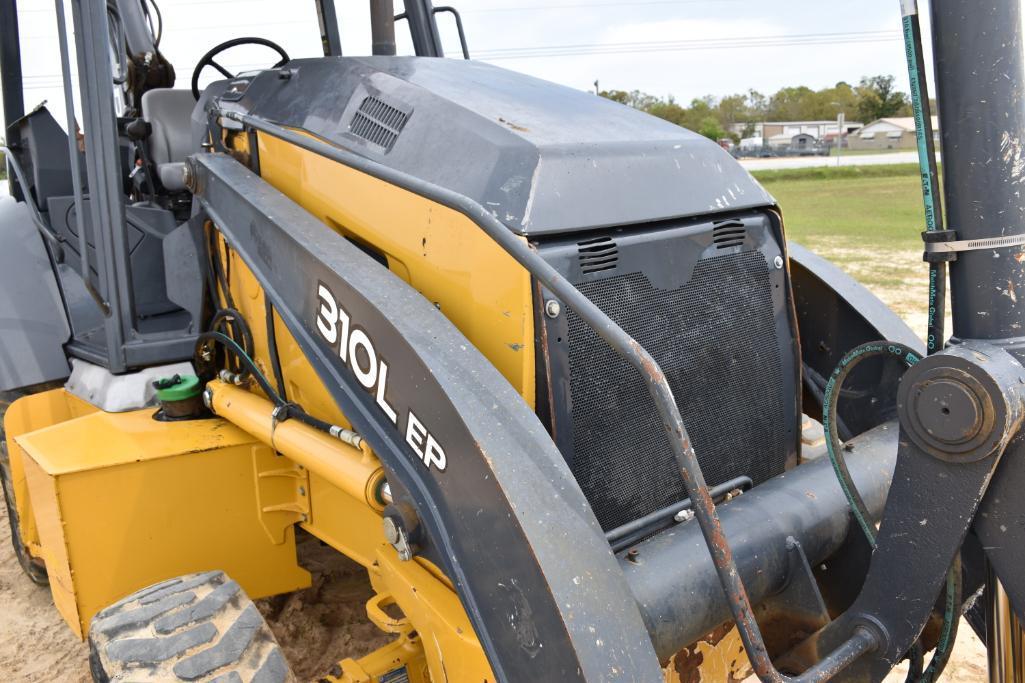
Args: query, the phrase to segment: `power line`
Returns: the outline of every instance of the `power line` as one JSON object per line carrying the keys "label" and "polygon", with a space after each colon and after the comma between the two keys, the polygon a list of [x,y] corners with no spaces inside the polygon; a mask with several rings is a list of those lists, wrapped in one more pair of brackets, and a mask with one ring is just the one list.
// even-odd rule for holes
{"label": "power line", "polygon": [[557,4],[510,6],[486,8],[469,8],[459,11],[464,14],[476,14],[521,11],[542,11],[564,9],[601,9],[605,8],[622,9],[628,9],[632,7],[659,5],[669,6],[692,5],[717,5],[727,2],[739,3],[748,0],[640,0],[636,2],[604,2]]}
{"label": "power line", "polygon": [[610,54],[620,54],[706,50],[809,46],[889,42],[900,40],[900,32],[876,31],[870,32],[831,33],[790,35],[734,37],[672,41],[648,41],[617,43],[605,43],[484,50],[475,52],[474,57],[479,59],[493,60]]}
{"label": "power line", "polygon": [[656,46],[668,44],[684,43],[696,45],[726,41],[748,44],[771,40],[784,40],[799,41],[807,39],[843,39],[853,37],[900,37],[900,32],[896,31],[881,30],[880,31],[846,32],[832,32],[797,34],[774,35],[738,36],[727,36],[712,38],[695,38],[684,40],[660,41],[645,40],[614,43],[582,43],[546,46],[533,46],[506,48],[496,48],[485,52],[501,53],[519,51],[528,51],[566,49],[583,49],[628,46]]}
{"label": "power line", "polygon": [[[867,32],[824,33],[788,35],[730,37],[681,41],[646,41],[615,43],[598,43],[555,46],[540,46],[521,48],[508,48],[478,51],[473,56],[478,59],[493,61],[591,55],[624,54],[783,47],[792,47],[889,42],[901,40],[901,33],[894,31],[873,31]],[[25,89],[58,88],[62,86],[60,74],[25,75],[25,80],[57,79],[52,86],[35,83]],[[239,71],[261,68],[260,64],[230,65]]]}
{"label": "power line", "polygon": [[[460,9],[461,14],[473,14],[518,11],[541,11],[559,9],[575,9],[628,8],[636,6],[653,6],[662,5],[666,6],[693,5],[717,5],[727,2],[745,2],[749,0],[638,0],[634,2],[625,1],[603,2],[582,2],[557,5],[545,4],[513,6],[503,6],[488,8],[472,8]],[[164,9],[169,10],[184,6],[236,4],[242,6],[255,4],[261,2],[270,2],[274,0],[185,0],[177,2],[172,2]],[[19,13],[31,14],[40,13],[54,14],[54,8],[27,8],[19,9]]]}

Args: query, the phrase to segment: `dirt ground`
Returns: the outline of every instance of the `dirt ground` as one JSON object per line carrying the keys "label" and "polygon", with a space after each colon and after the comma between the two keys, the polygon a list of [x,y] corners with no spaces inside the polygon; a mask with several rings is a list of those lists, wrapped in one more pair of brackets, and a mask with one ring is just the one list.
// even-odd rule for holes
{"label": "dirt ground", "polygon": [[[310,589],[258,601],[259,608],[267,619],[300,681],[316,681],[344,657],[358,658],[389,641],[365,618],[364,605],[373,592],[362,568],[306,535],[299,544],[303,565],[315,575]],[[71,631],[54,608],[48,588],[35,585],[23,573],[12,550],[5,506],[0,505],[0,641],[0,681],[7,683],[32,682],[89,683],[88,649]]]}

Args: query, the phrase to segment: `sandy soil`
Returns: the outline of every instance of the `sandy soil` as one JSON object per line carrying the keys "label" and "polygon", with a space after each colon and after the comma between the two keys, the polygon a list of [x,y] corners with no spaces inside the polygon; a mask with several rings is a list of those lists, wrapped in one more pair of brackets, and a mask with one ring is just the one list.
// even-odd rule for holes
{"label": "sandy soil", "polygon": [[88,652],[86,646],[80,642],[61,618],[53,605],[49,589],[33,584],[23,572],[14,554],[10,540],[10,528],[7,522],[6,506],[0,504],[0,572],[0,672],[0,680],[23,682],[65,681],[72,683],[91,681],[87,663]]}
{"label": "sandy soil", "polygon": [[[305,567],[315,575],[310,589],[258,601],[258,606],[271,626],[300,681],[316,681],[344,657],[360,657],[388,642],[388,638],[366,620],[364,605],[372,593],[365,570],[308,535],[300,543],[300,556]],[[91,681],[87,663],[88,649],[71,631],[54,608],[48,588],[34,585],[23,573],[12,550],[5,506],[0,505],[0,662],[0,680],[7,682],[38,682],[87,683]]]}
{"label": "sandy soil", "polygon": [[313,575],[313,585],[307,590],[258,601],[258,605],[274,632],[299,680],[316,681],[345,657],[359,658],[389,642],[390,638],[367,620],[364,604],[374,594],[364,569],[311,536],[303,534],[298,543],[301,562]]}

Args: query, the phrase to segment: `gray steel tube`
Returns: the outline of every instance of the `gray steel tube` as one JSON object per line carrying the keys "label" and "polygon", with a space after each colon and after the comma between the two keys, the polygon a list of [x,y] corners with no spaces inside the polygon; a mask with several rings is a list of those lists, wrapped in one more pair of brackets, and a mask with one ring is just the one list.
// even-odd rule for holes
{"label": "gray steel tube", "polygon": [[[959,241],[1020,235],[1025,231],[1025,194],[1021,193],[1025,175],[1025,60],[1023,41],[1021,0],[931,0],[931,11],[948,228],[957,232]],[[954,336],[961,338],[995,340],[1025,337],[1025,267],[1021,260],[1021,246],[961,252],[950,268]]]}
{"label": "gray steel tube", "polygon": [[372,55],[379,55],[392,56],[396,54],[396,39],[393,0],[370,0],[371,29],[372,33]]}
{"label": "gray steel tube", "polygon": [[[791,535],[800,542],[811,564],[822,562],[838,550],[851,527],[848,506],[828,459],[823,457],[764,483],[718,509],[723,529],[753,605],[782,590],[786,580],[787,557],[786,538]],[[666,531],[633,547],[638,553],[620,557],[620,563],[636,599],[659,658],[663,661],[733,617],[699,526],[692,521]],[[895,422],[875,428],[849,442],[853,449],[845,452],[847,465],[872,515],[878,520],[884,506],[896,459],[898,428]]]}

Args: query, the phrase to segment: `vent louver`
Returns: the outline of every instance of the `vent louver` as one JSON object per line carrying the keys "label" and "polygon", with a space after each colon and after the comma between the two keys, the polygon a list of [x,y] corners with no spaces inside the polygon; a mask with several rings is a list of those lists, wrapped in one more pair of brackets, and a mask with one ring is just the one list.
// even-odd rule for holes
{"label": "vent louver", "polygon": [[390,150],[405,124],[408,118],[408,114],[392,106],[373,96],[366,96],[353,116],[349,126],[349,132],[353,135],[382,148],[386,151]]}
{"label": "vent louver", "polygon": [[618,249],[614,240],[609,237],[600,237],[582,241],[578,243],[578,257],[582,272],[586,274],[610,270],[616,267],[618,259]]}
{"label": "vent louver", "polygon": [[746,228],[743,222],[735,220],[720,221],[713,224],[713,241],[719,249],[742,245],[746,238]]}

